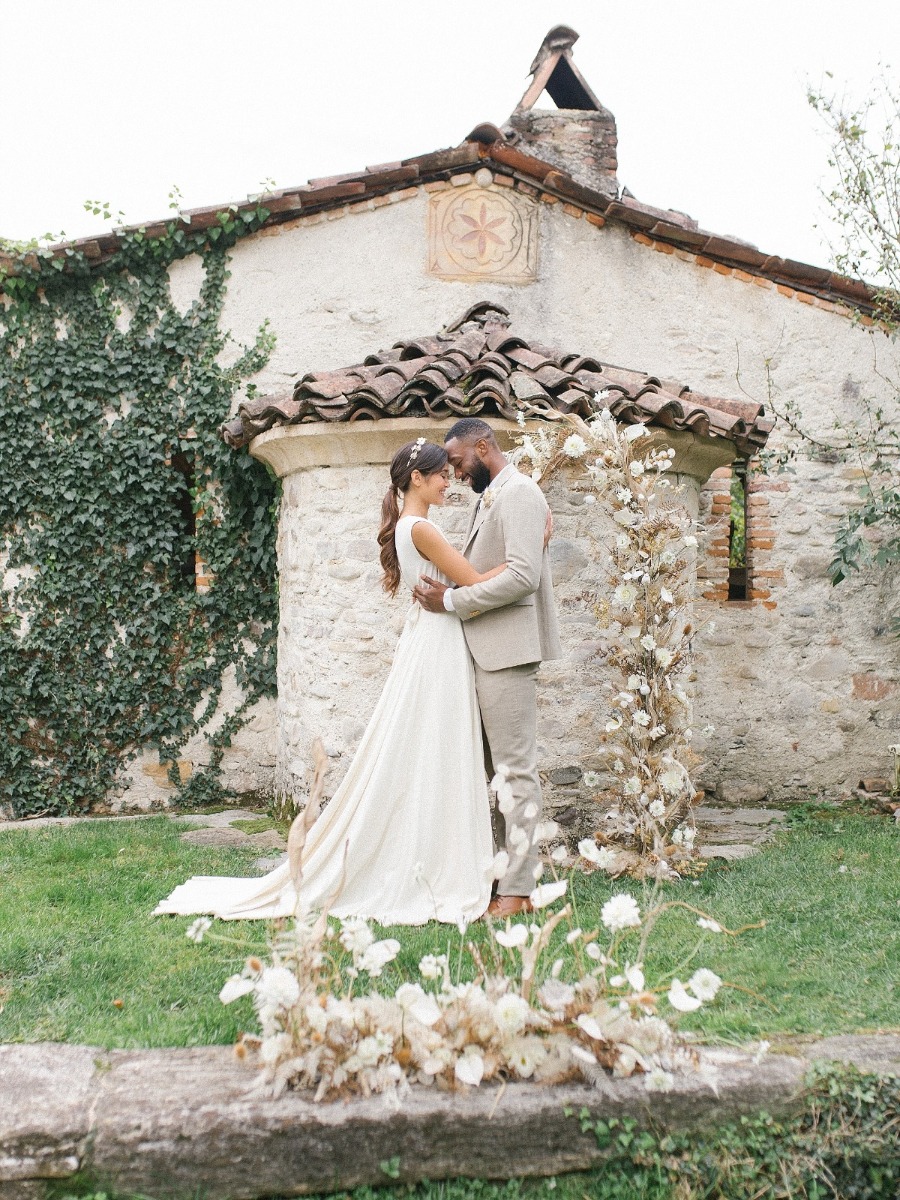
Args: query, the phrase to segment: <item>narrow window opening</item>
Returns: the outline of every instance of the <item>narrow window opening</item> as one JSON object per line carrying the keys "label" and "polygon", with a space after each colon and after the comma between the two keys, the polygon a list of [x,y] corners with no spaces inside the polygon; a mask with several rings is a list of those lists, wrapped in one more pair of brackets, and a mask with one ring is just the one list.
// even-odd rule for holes
{"label": "narrow window opening", "polygon": [[732,472],[730,494],[729,555],[729,578],[728,601],[744,601],[748,599],[747,532],[747,461],[738,460],[732,464]]}
{"label": "narrow window opening", "polygon": [[181,477],[181,485],[176,492],[176,504],[180,519],[180,536],[175,556],[176,568],[181,579],[193,588],[195,584],[196,570],[196,517],[194,509],[192,494],[194,486],[194,468],[192,458],[182,452],[173,453],[170,461],[172,467]]}

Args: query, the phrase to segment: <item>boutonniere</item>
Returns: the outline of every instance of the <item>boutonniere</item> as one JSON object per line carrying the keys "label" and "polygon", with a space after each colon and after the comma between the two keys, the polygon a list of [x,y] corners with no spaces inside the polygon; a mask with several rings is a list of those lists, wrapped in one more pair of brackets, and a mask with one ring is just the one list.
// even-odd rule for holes
{"label": "boutonniere", "polygon": [[485,509],[490,508],[494,500],[494,492],[492,488],[488,486],[482,494],[482,504]]}

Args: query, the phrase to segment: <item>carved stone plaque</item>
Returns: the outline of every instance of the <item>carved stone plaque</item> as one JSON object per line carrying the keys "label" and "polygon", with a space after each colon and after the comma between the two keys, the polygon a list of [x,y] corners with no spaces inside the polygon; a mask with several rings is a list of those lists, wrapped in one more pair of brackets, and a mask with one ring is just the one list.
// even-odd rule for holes
{"label": "carved stone plaque", "polygon": [[429,273],[445,279],[478,281],[488,279],[511,283],[531,283],[537,279],[537,213],[535,204],[509,190],[476,184],[453,188],[432,195],[428,209]]}

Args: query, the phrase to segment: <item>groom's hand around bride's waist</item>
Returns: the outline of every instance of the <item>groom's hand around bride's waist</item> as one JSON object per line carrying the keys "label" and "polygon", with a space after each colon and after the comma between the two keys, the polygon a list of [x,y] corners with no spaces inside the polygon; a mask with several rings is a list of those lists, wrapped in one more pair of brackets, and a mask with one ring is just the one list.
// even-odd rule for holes
{"label": "groom's hand around bride's waist", "polygon": [[439,582],[427,576],[422,576],[413,591],[413,599],[429,612],[440,613],[445,612],[444,595],[448,589],[447,585]]}

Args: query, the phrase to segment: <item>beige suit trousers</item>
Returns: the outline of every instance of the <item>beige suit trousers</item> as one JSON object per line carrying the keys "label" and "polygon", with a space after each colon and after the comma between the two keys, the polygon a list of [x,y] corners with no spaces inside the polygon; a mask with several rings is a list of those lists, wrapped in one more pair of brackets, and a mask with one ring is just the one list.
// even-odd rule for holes
{"label": "beige suit trousers", "polygon": [[[485,736],[489,775],[493,775],[500,764],[506,766],[514,802],[512,810],[504,816],[494,804],[492,818],[496,845],[509,853],[510,863],[506,874],[498,883],[498,895],[526,896],[534,889],[540,860],[538,849],[533,843],[534,832],[542,813],[542,796],[537,764],[536,726],[536,679],[539,663],[532,663],[490,671],[484,670],[475,663],[475,683]],[[518,847],[509,841],[508,834],[515,827],[521,828],[527,840]]]}

